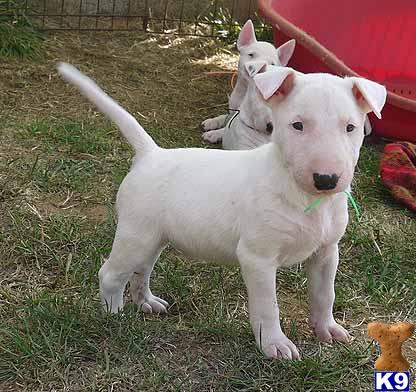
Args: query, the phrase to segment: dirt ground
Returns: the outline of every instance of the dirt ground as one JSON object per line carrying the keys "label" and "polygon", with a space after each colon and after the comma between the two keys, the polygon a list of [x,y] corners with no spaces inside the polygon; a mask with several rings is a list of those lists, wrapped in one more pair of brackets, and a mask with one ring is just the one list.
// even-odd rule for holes
{"label": "dirt ground", "polygon": [[230,47],[208,39],[172,38],[166,36],[147,37],[138,33],[122,34],[100,33],[77,35],[79,34],[62,33],[46,39],[44,59],[36,63],[18,60],[2,62],[0,84],[0,102],[2,109],[2,116],[15,121],[31,120],[45,116],[74,118],[85,115],[91,115],[91,107],[61,81],[56,72],[55,66],[58,61],[67,61],[77,66],[95,80],[112,96],[121,102],[123,106],[141,119],[144,125],[151,122],[167,128],[179,125],[186,129],[197,129],[199,123],[208,113],[212,113],[226,107],[228,89],[227,76],[206,76],[205,72],[230,70],[236,63],[236,55],[230,51]]}

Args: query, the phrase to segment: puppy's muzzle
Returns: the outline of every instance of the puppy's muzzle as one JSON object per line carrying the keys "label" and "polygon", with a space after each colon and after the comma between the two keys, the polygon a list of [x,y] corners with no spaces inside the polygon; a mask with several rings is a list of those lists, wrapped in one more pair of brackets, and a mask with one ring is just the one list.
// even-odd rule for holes
{"label": "puppy's muzzle", "polygon": [[338,174],[334,174],[330,175],[326,174],[313,173],[313,177],[315,188],[318,190],[330,190],[334,189],[337,185],[339,178]]}

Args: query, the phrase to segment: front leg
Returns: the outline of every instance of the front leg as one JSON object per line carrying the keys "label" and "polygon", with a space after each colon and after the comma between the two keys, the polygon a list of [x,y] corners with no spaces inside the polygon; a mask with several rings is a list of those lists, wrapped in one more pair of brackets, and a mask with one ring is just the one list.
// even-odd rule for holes
{"label": "front leg", "polygon": [[226,130],[226,128],[223,128],[215,130],[206,132],[202,135],[203,140],[213,144],[219,143],[221,142],[223,137]]}
{"label": "front leg", "polygon": [[310,320],[310,324],[319,340],[326,342],[331,342],[335,340],[347,343],[350,337],[347,331],[334,320],[332,311],[335,298],[334,283],[339,257],[338,244],[333,244],[329,246],[320,248],[318,252],[306,263],[309,291]]}
{"label": "front leg", "polygon": [[221,115],[214,118],[211,118],[203,121],[201,124],[202,131],[205,132],[219,129],[225,126],[227,121],[228,115],[229,114],[224,114],[226,115]]}
{"label": "front leg", "polygon": [[245,252],[239,252],[239,259],[242,273],[248,292],[249,312],[250,322],[257,344],[267,357],[272,358],[292,359],[295,360],[299,359],[299,353],[296,347],[284,334],[281,329],[279,318],[279,309],[276,297],[276,267],[271,264],[266,264],[260,259]]}

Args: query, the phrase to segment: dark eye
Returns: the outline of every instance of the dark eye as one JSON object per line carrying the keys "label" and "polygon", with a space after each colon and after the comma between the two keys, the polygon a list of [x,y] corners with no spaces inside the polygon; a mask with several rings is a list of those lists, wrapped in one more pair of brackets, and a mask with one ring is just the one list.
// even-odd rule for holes
{"label": "dark eye", "polygon": [[252,58],[254,57],[254,53],[248,53],[248,55],[251,59]]}
{"label": "dark eye", "polygon": [[299,131],[303,131],[303,123],[301,122],[294,122],[292,125],[293,128]]}
{"label": "dark eye", "polygon": [[355,126],[352,124],[348,124],[346,128],[346,131],[349,133],[354,131],[355,130]]}

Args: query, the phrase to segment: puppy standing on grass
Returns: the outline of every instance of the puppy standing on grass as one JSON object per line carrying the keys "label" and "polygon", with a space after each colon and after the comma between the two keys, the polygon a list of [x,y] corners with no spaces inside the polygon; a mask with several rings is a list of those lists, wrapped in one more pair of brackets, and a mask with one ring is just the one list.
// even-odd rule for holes
{"label": "puppy standing on grass", "polygon": [[[386,88],[362,78],[341,78],[325,74],[301,75],[286,67],[257,75],[254,80],[262,96],[271,105],[275,127],[271,143],[249,151],[230,151],[199,149],[163,149],[158,146],[133,117],[98,88],[95,83],[68,64],[60,64],[59,71],[66,79],[77,86],[98,108],[115,122],[136,152],[131,170],[121,184],[117,197],[118,224],[111,254],[99,271],[102,305],[112,313],[123,309],[123,291],[130,278],[134,281],[134,300],[145,312],[167,312],[167,303],[152,294],[149,284],[152,269],[163,248],[170,242],[185,253],[197,259],[239,263],[248,293],[250,321],[258,345],[268,357],[299,359],[298,349],[281,331],[276,293],[276,269],[305,261],[309,285],[310,323],[319,339],[329,342],[333,340],[348,341],[348,333],[333,318],[334,284],[338,261],[338,243],[345,231],[348,220],[347,201],[342,191],[349,190],[364,136],[363,128],[366,113],[372,111],[379,117],[386,98]],[[321,205],[308,213],[303,210],[319,197],[325,198]]]}
{"label": "puppy standing on grass", "polygon": [[[230,114],[226,115],[222,115],[202,122],[203,139],[211,143],[218,143],[228,131],[227,124],[234,116],[242,104],[249,86],[254,75],[267,65],[286,66],[290,59],[295,48],[295,40],[291,40],[276,49],[273,45],[267,42],[257,41],[253,24],[249,19],[244,25],[239,35],[237,42],[237,48],[240,54],[238,66],[238,74],[237,83],[231,94],[229,101]],[[267,129],[270,119],[265,122],[261,123],[257,121],[258,126],[257,130],[262,134],[253,136],[254,141],[258,135],[262,140],[265,134],[270,136],[270,125]],[[228,149],[240,149],[237,144],[235,148],[228,140],[223,148]],[[247,135],[243,135],[243,139],[247,139]],[[253,72],[250,67],[257,70]],[[251,131],[256,132],[256,130]]]}

